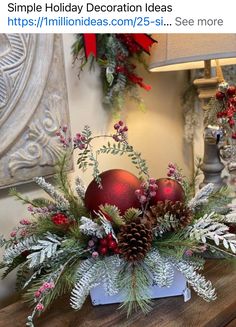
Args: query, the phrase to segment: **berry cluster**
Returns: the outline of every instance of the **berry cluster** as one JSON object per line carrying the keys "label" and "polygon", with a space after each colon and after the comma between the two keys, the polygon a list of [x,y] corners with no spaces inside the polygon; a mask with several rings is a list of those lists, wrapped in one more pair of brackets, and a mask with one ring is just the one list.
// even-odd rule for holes
{"label": "berry cluster", "polygon": [[42,301],[44,296],[52,289],[55,287],[54,283],[52,282],[44,282],[42,286],[34,293],[35,301],[35,302],[39,302],[38,303],[35,308],[38,311],[42,311],[44,310],[44,306],[41,301]]}
{"label": "berry cluster", "polygon": [[220,125],[224,126],[226,124],[231,128],[232,132],[231,137],[236,140],[235,118],[236,120],[236,87],[232,85],[230,86],[226,83],[225,82],[220,84],[217,92],[216,93],[215,97],[218,102],[220,106],[220,110],[217,114],[218,122],[219,120]]}
{"label": "berry cluster", "polygon": [[148,181],[141,184],[140,189],[136,189],[135,193],[139,201],[142,205],[149,202],[151,198],[152,198],[156,196],[156,192],[158,187],[154,178],[150,178]]}
{"label": "berry cluster", "polygon": [[62,126],[64,127],[60,127],[60,128],[56,133],[56,134],[59,138],[60,143],[62,144],[64,148],[66,148],[70,147],[72,139],[71,138],[68,134],[68,129],[67,125]]}
{"label": "berry cluster", "polygon": [[66,216],[62,213],[58,213],[54,214],[51,218],[52,222],[56,225],[67,225],[69,224],[69,220],[67,216]]}
{"label": "berry cluster", "polygon": [[16,241],[16,238],[21,238],[27,236],[28,232],[26,225],[27,226],[29,227],[32,223],[28,220],[28,219],[24,218],[20,220],[20,225],[23,225],[21,226],[20,226],[16,229],[12,231],[11,230],[10,237],[15,239]]}
{"label": "berry cluster", "polygon": [[177,181],[181,183],[183,180],[183,176],[181,172],[175,164],[171,163],[169,163],[167,169],[167,176],[176,180]]}
{"label": "berry cluster", "polygon": [[106,255],[119,254],[120,252],[118,248],[118,245],[116,241],[113,237],[111,233],[109,233],[106,237],[98,239],[93,237],[88,243],[88,247],[91,249],[93,258],[96,258],[100,255]]}
{"label": "berry cluster", "polygon": [[116,134],[113,135],[113,139],[117,142],[122,142],[126,140],[127,136],[126,134],[128,130],[128,128],[124,123],[123,121],[120,121],[114,125],[114,129],[116,130]]}
{"label": "berry cluster", "polygon": [[87,141],[86,137],[82,134],[81,133],[77,133],[74,138],[73,140],[74,144],[74,148],[78,148],[80,150],[84,150],[86,146],[87,142]]}
{"label": "berry cluster", "polygon": [[141,47],[135,42],[132,36],[132,34],[116,34],[116,38],[120,40],[127,48],[130,53],[130,54],[134,54],[139,53],[142,51]]}
{"label": "berry cluster", "polygon": [[31,204],[30,207],[29,205],[27,209],[32,215],[39,214],[46,214],[56,210],[56,207],[54,205],[50,205],[46,207],[33,207]]}

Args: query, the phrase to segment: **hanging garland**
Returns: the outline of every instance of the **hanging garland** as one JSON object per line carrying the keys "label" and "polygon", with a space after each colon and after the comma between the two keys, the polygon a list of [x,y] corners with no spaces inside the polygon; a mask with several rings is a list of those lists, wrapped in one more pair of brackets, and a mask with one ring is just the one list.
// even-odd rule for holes
{"label": "hanging garland", "polygon": [[143,65],[146,69],[146,64],[143,55],[145,53],[150,55],[150,48],[156,41],[146,34],[76,34],[76,40],[72,47],[73,51],[74,62],[79,61],[80,72],[86,64],[90,63],[91,67],[96,63],[101,67],[101,78],[103,86],[103,92],[104,94],[103,103],[114,110],[119,112],[123,107],[126,95],[128,95],[138,101],[142,107],[143,104],[137,92],[138,86],[148,91],[151,89],[151,86],[145,83],[142,77],[136,73],[136,66],[133,62],[137,61]]}

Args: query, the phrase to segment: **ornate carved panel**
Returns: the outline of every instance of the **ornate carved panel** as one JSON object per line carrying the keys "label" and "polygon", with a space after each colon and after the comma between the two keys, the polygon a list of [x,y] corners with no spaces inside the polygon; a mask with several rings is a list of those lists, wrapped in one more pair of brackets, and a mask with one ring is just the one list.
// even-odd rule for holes
{"label": "ornate carved panel", "polygon": [[68,124],[69,117],[65,75],[62,42],[61,35],[45,34],[0,34],[0,188],[20,183],[24,183],[29,181],[36,176],[44,176],[53,174],[55,164],[62,152],[62,150],[55,133],[61,125]]}

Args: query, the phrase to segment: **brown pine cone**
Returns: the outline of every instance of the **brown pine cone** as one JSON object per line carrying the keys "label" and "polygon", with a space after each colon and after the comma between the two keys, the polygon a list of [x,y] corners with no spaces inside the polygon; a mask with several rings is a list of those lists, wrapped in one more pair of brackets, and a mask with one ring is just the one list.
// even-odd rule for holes
{"label": "brown pine cone", "polygon": [[125,225],[121,226],[120,231],[118,235],[118,244],[120,252],[125,258],[128,261],[135,262],[144,259],[145,256],[150,249],[152,244],[153,235],[152,230],[150,224],[146,224],[142,223],[140,218],[138,218]]}
{"label": "brown pine cone", "polygon": [[185,227],[190,223],[193,217],[191,211],[184,203],[177,201],[178,202],[166,201],[160,201],[155,205],[150,207],[148,211],[145,214],[144,219],[152,224],[153,227],[157,227],[157,229],[164,231],[175,231]]}

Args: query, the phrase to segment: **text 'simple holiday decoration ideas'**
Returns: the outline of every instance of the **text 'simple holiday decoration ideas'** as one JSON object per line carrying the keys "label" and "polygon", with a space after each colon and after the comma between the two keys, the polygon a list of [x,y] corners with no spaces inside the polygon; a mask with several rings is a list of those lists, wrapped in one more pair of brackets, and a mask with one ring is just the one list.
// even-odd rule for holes
{"label": "text 'simple holiday decoration ideas'", "polygon": [[76,41],[73,46],[74,62],[79,61],[79,67],[81,71],[88,62],[91,68],[96,61],[101,69],[101,77],[103,88],[104,97],[103,98],[103,103],[114,111],[121,111],[123,108],[126,95],[138,101],[141,109],[144,105],[142,100],[139,96],[137,89],[138,86],[143,88],[148,91],[152,88],[150,85],[144,83],[143,78],[137,75],[135,71],[136,67],[135,62],[136,60],[146,68],[144,53],[149,55],[151,47],[156,41],[146,34],[77,34]]}
{"label": "text 'simple holiday decoration ideas'", "polygon": [[[140,308],[146,314],[151,308],[151,289],[156,285],[167,290],[175,281],[176,271],[184,278],[197,294],[207,301],[216,300],[216,293],[212,283],[198,272],[204,267],[203,255],[206,250],[210,254],[220,254],[222,258],[236,258],[236,236],[229,225],[230,209],[227,205],[230,201],[226,187],[216,192],[212,184],[208,184],[193,196],[193,186],[174,164],[169,164],[167,178],[156,179],[150,177],[146,162],[136,150],[128,143],[126,134],[128,129],[121,120],[114,127],[114,134],[101,136],[109,141],[95,152],[92,141],[99,136],[93,134],[88,126],[74,137],[74,150],[78,151],[78,165],[81,170],[92,168],[94,179],[86,189],[79,177],[76,182],[77,195],[72,192],[65,170],[67,162],[70,158],[72,141],[65,125],[58,133],[59,140],[68,150],[59,164],[56,178],[58,189],[48,183],[41,177],[35,179],[36,183],[51,197],[31,200],[12,190],[12,194],[27,205],[32,218],[21,219],[19,227],[12,231],[9,240],[2,237],[0,243],[5,249],[3,260],[0,267],[5,270],[3,277],[7,276],[13,269],[18,268],[17,277],[17,287],[24,292],[24,297],[34,305],[32,315],[28,317],[27,326],[34,327],[33,318],[44,311],[54,299],[71,291],[70,304],[76,310],[81,308],[89,292],[102,285],[109,296],[122,294],[123,306],[127,308],[128,315],[135,309]],[[100,174],[97,157],[101,154],[121,155],[128,154],[139,173],[139,177],[120,169],[109,170]]]}

